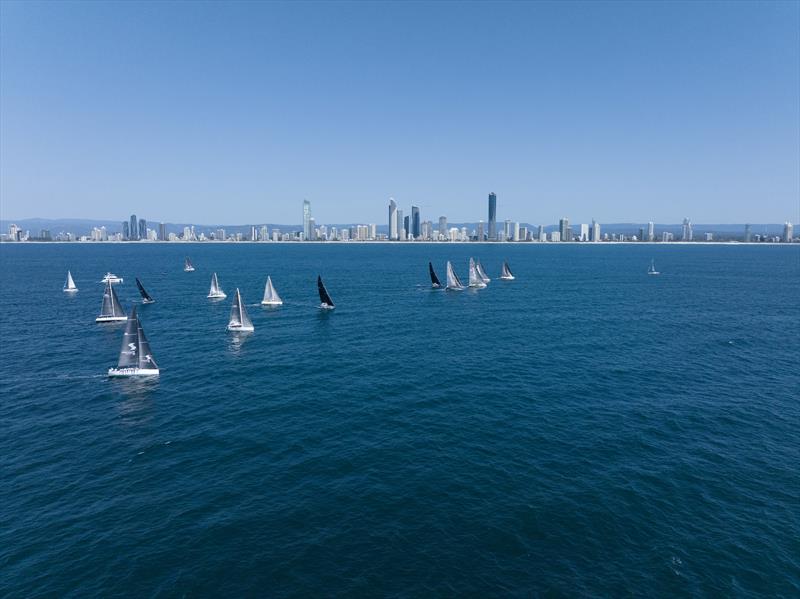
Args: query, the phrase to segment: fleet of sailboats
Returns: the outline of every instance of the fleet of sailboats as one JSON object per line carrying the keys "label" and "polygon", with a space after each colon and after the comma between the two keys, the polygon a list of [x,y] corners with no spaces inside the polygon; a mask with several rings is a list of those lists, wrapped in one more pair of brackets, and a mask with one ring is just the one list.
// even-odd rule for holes
{"label": "fleet of sailboats", "polygon": [[226,295],[219,285],[219,284],[216,272],[214,272],[212,276],[210,288],[209,293],[207,297],[215,299],[223,299],[227,297]]}
{"label": "fleet of sailboats", "polygon": [[270,276],[268,276],[265,288],[264,296],[261,303],[263,305],[268,305],[273,306],[282,305],[283,302],[274,287]]}
{"label": "fleet of sailboats", "polygon": [[187,272],[191,272],[195,271],[195,269],[190,260],[187,256],[185,259],[184,271]]}
{"label": "fleet of sailboats", "polygon": [[109,279],[106,283],[104,292],[100,315],[96,318],[96,322],[101,323],[123,321],[127,320],[127,316],[121,306],[115,291]]}
{"label": "fleet of sailboats", "polygon": [[502,267],[500,278],[502,280],[514,280],[515,278],[510,269],[507,261],[504,261]]}
{"label": "fleet of sailboats", "polygon": [[138,277],[135,280],[138,289],[142,298],[142,304],[151,304],[155,302],[155,301],[148,293],[141,282]]}
{"label": "fleet of sailboats", "polygon": [[71,271],[68,270],[67,277],[63,289],[64,292],[70,293],[74,293],[78,291],[78,289],[74,282],[73,277],[72,279]]}
{"label": "fleet of sailboats", "polygon": [[448,260],[446,270],[446,290],[460,291],[464,289],[464,286],[461,282],[454,270],[452,264]]}
{"label": "fleet of sailboats", "polygon": [[335,306],[320,276],[318,275],[317,283],[320,300],[320,308],[322,309],[331,310],[335,308]]}
{"label": "fleet of sailboats", "polygon": [[474,259],[470,256],[469,263],[469,287],[474,288],[484,288],[488,285],[482,278],[479,273]]}
{"label": "fleet of sailboats", "polygon": [[234,332],[251,332],[255,330],[243,303],[239,289],[237,287],[235,294],[230,317],[227,327],[228,330]]}
{"label": "fleet of sailboats", "polygon": [[149,343],[144,333],[136,312],[136,306],[132,307],[131,313],[127,320],[117,367],[108,369],[108,377],[152,376],[159,375],[159,369],[152,355]]}
{"label": "fleet of sailboats", "polygon": [[429,272],[431,280],[431,284],[432,288],[436,288],[437,289],[442,287],[441,283],[432,266],[432,262],[429,262]]}

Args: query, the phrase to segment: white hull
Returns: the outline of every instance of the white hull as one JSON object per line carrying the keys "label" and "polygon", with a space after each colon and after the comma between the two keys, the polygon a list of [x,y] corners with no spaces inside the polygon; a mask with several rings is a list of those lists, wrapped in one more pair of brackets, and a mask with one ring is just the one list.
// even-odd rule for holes
{"label": "white hull", "polygon": [[110,368],[108,371],[108,377],[120,377],[143,376],[155,376],[159,375],[159,369],[126,368]]}
{"label": "white hull", "polygon": [[470,288],[477,289],[482,289],[487,287],[487,284],[481,281],[477,282],[474,282],[470,284]]}
{"label": "white hull", "polygon": [[142,300],[142,303],[145,304],[150,304],[155,303],[155,300],[151,300],[153,299],[149,300]]}
{"label": "white hull", "polygon": [[656,271],[652,271],[648,272],[648,275],[660,275],[660,272]]}
{"label": "white hull", "polygon": [[233,332],[254,332],[254,327],[252,326],[247,327],[247,326],[238,325],[232,324],[227,325],[227,330]]}
{"label": "white hull", "polygon": [[191,272],[195,271],[195,268],[193,267],[185,267],[184,270],[186,272]]}
{"label": "white hull", "polygon": [[276,306],[283,305],[283,302],[280,300],[265,300],[260,303],[263,305],[272,306]]}
{"label": "white hull", "polygon": [[74,293],[78,291],[78,289],[76,288],[65,288],[64,287],[63,292],[68,293]]}
{"label": "white hull", "polygon": [[332,306],[326,303],[321,303],[319,307],[324,310],[332,310],[336,307],[334,306]]}
{"label": "white hull", "polygon": [[118,322],[127,321],[127,316],[100,316],[96,318],[96,323],[113,322]]}
{"label": "white hull", "polygon": [[212,293],[208,294],[207,298],[212,299],[223,299],[227,297],[228,296],[224,293],[221,292],[217,293]]}
{"label": "white hull", "polygon": [[510,275],[508,276],[500,276],[499,278],[502,280],[514,280],[515,278],[514,276]]}
{"label": "white hull", "polygon": [[123,283],[124,279],[122,278],[113,276],[111,277],[105,276],[100,282],[104,284],[109,282],[113,284],[122,283]]}

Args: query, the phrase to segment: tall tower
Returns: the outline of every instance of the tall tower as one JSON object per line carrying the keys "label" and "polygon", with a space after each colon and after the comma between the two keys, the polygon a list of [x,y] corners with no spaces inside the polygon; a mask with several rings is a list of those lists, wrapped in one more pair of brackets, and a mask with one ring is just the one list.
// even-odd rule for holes
{"label": "tall tower", "polygon": [[390,197],[389,200],[389,240],[398,240],[398,222],[397,205],[394,199]]}
{"label": "tall tower", "polygon": [[411,233],[414,239],[419,238],[421,234],[420,227],[420,218],[419,207],[412,205],[412,212],[411,216],[412,220],[411,227],[412,228]]}
{"label": "tall tower", "polygon": [[129,240],[138,240],[138,223],[136,215],[132,214],[130,217],[129,234]]}
{"label": "tall tower", "polygon": [[784,242],[791,243],[793,239],[793,224],[787,221],[786,221],[784,225]]}
{"label": "tall tower", "polygon": [[692,241],[693,237],[693,233],[691,223],[688,218],[683,218],[682,235],[682,241]]}
{"label": "tall tower", "polygon": [[142,218],[138,221],[139,239],[147,240],[147,226],[146,219]]}
{"label": "tall tower", "polygon": [[569,224],[569,220],[566,218],[562,218],[559,222],[560,241],[571,241],[570,237]]}
{"label": "tall tower", "polygon": [[488,195],[488,239],[491,241],[497,241],[496,211],[496,194],[493,192]]}
{"label": "tall tower", "polygon": [[750,243],[752,240],[751,229],[751,225],[746,223],[745,228],[745,242]]}
{"label": "tall tower", "polygon": [[304,198],[303,205],[303,230],[304,240],[310,240],[311,236],[311,228],[310,221],[311,217],[310,202]]}

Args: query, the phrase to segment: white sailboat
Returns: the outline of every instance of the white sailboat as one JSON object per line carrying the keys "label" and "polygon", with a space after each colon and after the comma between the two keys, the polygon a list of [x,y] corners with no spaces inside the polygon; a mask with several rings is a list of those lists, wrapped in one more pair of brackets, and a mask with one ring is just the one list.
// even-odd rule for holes
{"label": "white sailboat", "polygon": [[507,262],[504,260],[503,264],[500,277],[501,280],[514,280],[515,278],[510,269]]}
{"label": "white sailboat", "polygon": [[100,315],[95,319],[98,323],[123,321],[127,320],[127,316],[121,306],[110,280],[108,281],[104,292]]}
{"label": "white sailboat", "polygon": [[449,290],[460,291],[464,289],[464,287],[454,270],[450,261],[448,260],[446,270],[447,274],[446,279],[446,289]]}
{"label": "white sailboat", "polygon": [[250,332],[254,331],[254,327],[247,313],[243,303],[239,289],[237,287],[232,306],[231,313],[227,329],[234,332]]}
{"label": "white sailboat", "polygon": [[482,265],[479,260],[477,261],[476,262],[476,269],[478,274],[480,278],[484,283],[488,283],[491,280],[486,273],[482,266]]}
{"label": "white sailboat", "polygon": [[217,299],[223,299],[227,297],[226,295],[219,285],[217,274],[213,273],[212,277],[211,282],[209,293],[207,297]]}
{"label": "white sailboat", "polygon": [[480,276],[477,269],[476,264],[473,258],[470,258],[469,263],[469,287],[474,288],[485,288],[487,285]]}
{"label": "white sailboat", "polygon": [[270,275],[268,278],[265,287],[265,291],[263,299],[261,303],[263,305],[270,305],[275,306],[283,304],[282,300],[275,289],[272,283]]}
{"label": "white sailboat", "polygon": [[185,260],[184,271],[187,272],[191,272],[195,271],[195,269],[192,264],[189,258],[187,256]]}
{"label": "white sailboat", "polygon": [[656,270],[654,264],[654,260],[651,260],[651,262],[650,266],[648,270],[648,275],[660,275],[660,272]]}
{"label": "white sailboat", "polygon": [[159,375],[159,369],[152,356],[151,350],[136,313],[136,306],[133,307],[125,329],[117,367],[108,369],[108,377],[150,376]]}
{"label": "white sailboat", "polygon": [[67,278],[63,288],[63,292],[72,293],[79,291],[75,284],[70,271],[68,270]]}

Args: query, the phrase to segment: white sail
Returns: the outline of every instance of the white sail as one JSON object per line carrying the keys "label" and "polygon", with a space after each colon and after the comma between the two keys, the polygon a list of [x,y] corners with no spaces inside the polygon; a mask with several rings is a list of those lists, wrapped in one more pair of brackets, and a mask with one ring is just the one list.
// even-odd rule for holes
{"label": "white sail", "polygon": [[275,289],[272,283],[270,275],[269,275],[266,283],[264,297],[262,301],[262,305],[281,305],[283,304],[282,300]]}
{"label": "white sail", "polygon": [[96,322],[103,322],[126,321],[127,317],[120,304],[118,298],[110,281],[107,281],[104,292],[100,315],[96,318]]}
{"label": "white sail", "polygon": [[75,284],[70,271],[68,270],[67,278],[63,290],[65,292],[77,292],[78,290]]}
{"label": "white sail", "polygon": [[195,269],[192,264],[189,258],[187,257],[186,256],[184,270],[186,272],[193,272]]}
{"label": "white sail", "polygon": [[511,272],[507,262],[504,261],[501,272],[500,279],[505,280],[513,280],[515,278]]}
{"label": "white sail", "polygon": [[455,272],[450,261],[448,261],[446,269],[447,275],[446,289],[451,290],[463,290],[464,287]]}
{"label": "white sail", "polygon": [[651,260],[651,264],[648,270],[648,274],[651,275],[658,275],[661,273],[660,272],[656,270],[654,264],[654,260]]}
{"label": "white sail", "polygon": [[486,273],[481,264],[480,261],[476,261],[476,269],[478,274],[480,278],[484,283],[488,283],[491,280]]}
{"label": "white sail", "polygon": [[473,288],[483,288],[487,286],[480,276],[476,267],[475,261],[470,257],[469,264],[469,286]]}
{"label": "white sail", "polygon": [[229,318],[228,330],[233,331],[253,331],[254,328],[243,303],[239,289],[237,287],[232,306],[230,320]]}
{"label": "white sail", "polygon": [[212,277],[211,282],[208,298],[224,298],[227,296],[220,287],[218,281],[217,274],[213,273]]}
{"label": "white sail", "polygon": [[159,375],[159,368],[153,357],[147,340],[136,313],[136,306],[133,306],[124,334],[117,367],[109,369],[108,375],[114,377],[121,377],[147,375]]}

